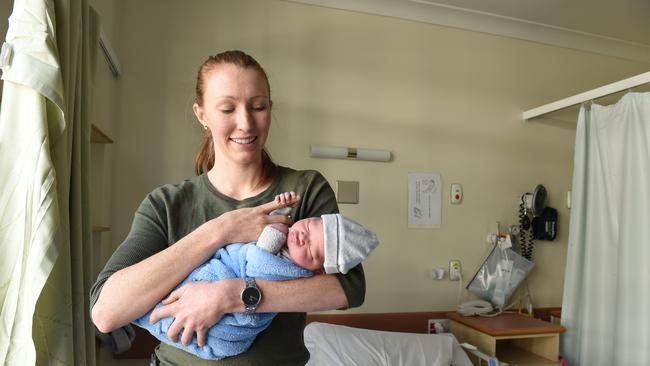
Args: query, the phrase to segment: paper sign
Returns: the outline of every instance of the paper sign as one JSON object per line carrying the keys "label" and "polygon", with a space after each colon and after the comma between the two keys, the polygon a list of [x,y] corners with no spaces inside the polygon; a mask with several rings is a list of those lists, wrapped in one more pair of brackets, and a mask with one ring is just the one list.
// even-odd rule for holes
{"label": "paper sign", "polygon": [[439,173],[409,173],[408,178],[408,228],[436,228],[440,227],[441,219],[441,177]]}

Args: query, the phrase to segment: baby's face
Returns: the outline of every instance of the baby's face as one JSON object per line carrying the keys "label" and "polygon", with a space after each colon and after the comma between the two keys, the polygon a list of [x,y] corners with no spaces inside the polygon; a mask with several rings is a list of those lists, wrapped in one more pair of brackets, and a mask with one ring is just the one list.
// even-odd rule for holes
{"label": "baby's face", "polygon": [[289,228],[289,232],[287,238],[287,246],[291,257],[296,264],[311,271],[316,271],[322,268],[324,264],[324,247],[323,224],[321,218],[307,218],[299,221]]}

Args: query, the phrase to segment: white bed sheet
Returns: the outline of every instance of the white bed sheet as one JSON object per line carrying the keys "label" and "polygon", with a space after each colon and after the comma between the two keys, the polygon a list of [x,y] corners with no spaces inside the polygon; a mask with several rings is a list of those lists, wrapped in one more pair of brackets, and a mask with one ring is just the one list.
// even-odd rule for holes
{"label": "white bed sheet", "polygon": [[311,356],[307,366],[419,366],[473,366],[467,355],[452,334],[424,334],[378,331],[314,322],[307,325],[304,332],[305,344]]}

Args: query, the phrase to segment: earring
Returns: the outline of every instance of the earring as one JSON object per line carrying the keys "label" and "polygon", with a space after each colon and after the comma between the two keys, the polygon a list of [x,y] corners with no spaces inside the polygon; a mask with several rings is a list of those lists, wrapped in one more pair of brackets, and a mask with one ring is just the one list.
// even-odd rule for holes
{"label": "earring", "polygon": [[207,125],[203,125],[203,129],[207,131],[208,129]]}

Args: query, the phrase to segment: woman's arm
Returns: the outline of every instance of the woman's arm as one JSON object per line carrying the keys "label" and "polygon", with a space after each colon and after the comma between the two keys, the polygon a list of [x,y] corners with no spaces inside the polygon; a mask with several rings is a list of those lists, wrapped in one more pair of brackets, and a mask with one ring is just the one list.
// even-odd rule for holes
{"label": "woman's arm", "polygon": [[[199,346],[205,345],[207,330],[219,320],[226,313],[244,312],[245,308],[240,296],[245,284],[244,279],[226,279],[213,282],[197,282],[188,284],[174,291],[163,302],[166,306],[160,307],[153,311],[149,322],[154,323],[165,317],[173,317],[174,321],[167,331],[168,338],[175,343],[182,330],[181,342],[187,346],[190,342],[195,332]],[[262,294],[262,300],[256,312],[297,312],[330,310],[348,307],[348,301],[345,293],[339,281],[335,275],[319,275],[313,277],[287,281],[275,281],[257,280],[256,282]]]}
{"label": "woman's arm", "polygon": [[[345,293],[341,285],[335,275],[319,275],[308,278],[289,281],[271,281],[257,280],[256,282],[263,296],[262,301],[256,310],[259,312],[306,312],[332,310],[348,307],[348,301]],[[243,306],[239,300],[240,311],[243,311]]]}
{"label": "woman's arm", "polygon": [[196,267],[209,258],[214,252],[227,243],[253,241],[265,225],[272,223],[290,224],[290,219],[280,215],[267,215],[270,211],[284,206],[273,201],[267,204],[252,208],[245,208],[228,212],[203,224],[173,245],[138,262],[116,272],[107,279],[103,286],[91,313],[93,321],[100,331],[109,332],[126,324],[141,316],[152,308]]}
{"label": "woman's arm", "polygon": [[[168,337],[175,342],[179,334],[183,331],[181,342],[185,345],[189,344],[195,331],[197,336],[197,343],[202,347],[205,343],[207,330],[219,320],[225,313],[244,312],[245,308],[240,296],[245,284],[243,279],[226,279],[213,282],[196,282],[187,284],[171,293],[163,302],[166,306],[158,308],[151,313],[150,322],[154,323],[162,318],[171,317],[175,319],[167,332]],[[362,266],[360,264],[345,275],[319,275],[308,278],[284,281],[255,280],[262,293],[262,300],[256,312],[303,312],[332,310],[359,306],[363,303],[365,295],[365,279]]]}

